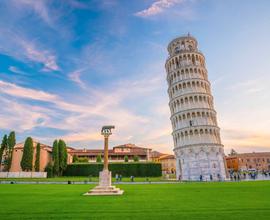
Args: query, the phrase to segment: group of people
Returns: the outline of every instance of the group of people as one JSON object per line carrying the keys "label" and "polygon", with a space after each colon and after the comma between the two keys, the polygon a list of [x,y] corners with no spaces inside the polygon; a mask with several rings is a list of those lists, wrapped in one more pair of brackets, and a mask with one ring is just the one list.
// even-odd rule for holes
{"label": "group of people", "polygon": [[120,174],[116,174],[115,177],[116,182],[121,182],[122,180],[122,175]]}
{"label": "group of people", "polygon": [[[217,178],[215,178],[215,181],[221,181],[221,177],[220,174],[217,174]],[[213,176],[211,173],[209,176],[209,180],[212,181],[214,180]],[[200,178],[200,182],[201,181],[205,180],[203,179],[203,175],[200,175],[199,180]],[[208,180],[208,176],[206,176],[205,178],[206,182]]]}
{"label": "group of people", "polygon": [[230,175],[230,177],[231,181],[235,181],[246,180],[250,179],[253,180],[265,178],[270,177],[270,172],[265,171],[261,172],[255,171],[229,171]]}
{"label": "group of people", "polygon": [[[121,182],[122,180],[122,175],[121,174],[117,174],[116,172],[115,177],[116,182]],[[136,178],[134,176],[130,176],[130,181],[133,182],[134,182],[134,178]]]}

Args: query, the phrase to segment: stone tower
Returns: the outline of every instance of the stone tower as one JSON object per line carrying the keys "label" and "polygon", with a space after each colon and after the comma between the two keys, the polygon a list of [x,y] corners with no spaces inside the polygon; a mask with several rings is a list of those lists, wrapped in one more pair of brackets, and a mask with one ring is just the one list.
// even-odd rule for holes
{"label": "stone tower", "polygon": [[169,57],[166,62],[167,80],[168,83],[169,105],[171,113],[171,120],[173,131],[172,135],[174,142],[174,151],[176,158],[176,170],[177,178],[184,180],[224,180],[226,176],[223,145],[221,143],[220,134],[220,130],[217,125],[216,112],[214,108],[210,85],[208,78],[207,70],[205,66],[205,57],[198,49],[198,44],[196,39],[188,34],[187,36],[179,37],[171,41],[168,46]]}

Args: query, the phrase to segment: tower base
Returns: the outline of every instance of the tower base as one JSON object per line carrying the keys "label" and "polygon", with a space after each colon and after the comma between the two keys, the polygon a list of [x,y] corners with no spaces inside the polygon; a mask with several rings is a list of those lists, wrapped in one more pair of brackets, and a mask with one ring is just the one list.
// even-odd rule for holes
{"label": "tower base", "polygon": [[93,195],[97,196],[108,195],[121,195],[125,192],[124,191],[119,189],[114,186],[111,185],[111,172],[107,170],[104,170],[99,173],[99,185],[92,189],[88,192],[83,195]]}
{"label": "tower base", "polygon": [[205,145],[206,146],[191,146],[183,148],[178,148],[174,150],[176,157],[176,171],[177,179],[185,181],[223,181],[226,179],[226,175],[224,159],[224,153],[222,145],[213,145],[209,146]]}

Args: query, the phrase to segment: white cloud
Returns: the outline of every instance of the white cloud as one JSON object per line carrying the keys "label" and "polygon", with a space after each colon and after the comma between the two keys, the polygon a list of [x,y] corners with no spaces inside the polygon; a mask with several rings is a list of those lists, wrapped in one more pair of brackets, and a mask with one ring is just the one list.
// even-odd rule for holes
{"label": "white cloud", "polygon": [[14,66],[11,66],[7,69],[10,71],[14,73],[23,75],[27,75],[27,73],[21,70]]}
{"label": "white cloud", "polygon": [[[39,63],[43,65],[42,70],[45,71],[58,71],[61,69],[57,63],[57,58],[55,54],[50,50],[46,48],[44,50],[44,46],[32,40],[27,39],[21,32],[11,31],[8,29],[0,28],[1,33],[0,38],[0,53],[5,54],[23,62],[28,62]],[[13,66],[10,71],[14,70]],[[7,38],[8,35],[8,40]]]}
{"label": "white cloud", "polygon": [[[5,104],[4,108],[10,109],[0,114],[0,128],[6,128],[17,127],[21,131],[34,129],[37,126],[66,130],[65,134],[60,137],[68,141],[70,145],[74,145],[80,146],[85,145],[93,147],[97,147],[102,145],[102,139],[99,133],[100,127],[105,124],[113,124],[117,126],[112,139],[112,144],[118,144],[128,142],[138,143],[142,145],[147,146],[154,144],[164,147],[168,139],[171,140],[170,131],[170,126],[169,117],[164,109],[164,99],[158,99],[146,98],[155,96],[160,87],[162,73],[158,77],[151,77],[138,80],[126,81],[116,85],[112,85],[110,89],[104,90],[87,90],[87,98],[83,97],[78,97],[75,104],[68,100],[63,100],[63,98],[57,95],[35,89],[27,88],[14,84],[3,81],[0,81],[0,97],[10,99],[9,105]],[[141,112],[137,100],[142,99],[148,100],[148,110],[152,112],[147,115]],[[49,104],[40,106],[40,102],[31,102],[31,106],[26,104],[28,99],[33,100],[42,101]],[[42,137],[48,144],[56,137]],[[42,118],[42,124],[39,124],[39,118]],[[13,116],[7,115],[8,112],[12,112]],[[95,145],[89,145],[89,143],[95,143]],[[22,112],[19,115],[17,111]],[[6,118],[10,119],[5,121]]]}
{"label": "white cloud", "polygon": [[79,85],[81,88],[86,89],[86,85],[85,84],[81,79],[81,75],[84,70],[85,69],[80,69],[76,70],[72,72],[68,75],[69,79]]}
{"label": "white cloud", "polygon": [[166,9],[173,7],[174,5],[183,3],[186,0],[159,0],[157,1],[156,1],[149,7],[148,8],[141,11],[135,13],[136,16],[143,17],[147,17],[152,16],[158,14],[162,12]]}
{"label": "white cloud", "polygon": [[50,26],[53,26],[52,16],[49,13],[49,9],[47,5],[48,1],[46,0],[13,0],[15,7],[18,7],[23,6],[28,9],[32,10],[46,23]]}
{"label": "white cloud", "polygon": [[56,71],[60,70],[59,66],[57,64],[56,60],[56,56],[51,53],[50,51],[46,50],[39,50],[34,44],[34,43],[20,39],[18,42],[21,45],[25,52],[26,57],[30,60],[36,62],[42,63],[44,66],[43,70],[46,71]]}

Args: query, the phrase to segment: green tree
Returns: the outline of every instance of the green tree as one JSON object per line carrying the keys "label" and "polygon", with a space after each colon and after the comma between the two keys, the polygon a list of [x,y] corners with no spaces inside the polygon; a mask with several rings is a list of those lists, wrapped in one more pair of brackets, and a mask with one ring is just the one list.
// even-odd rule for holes
{"label": "green tree", "polygon": [[53,166],[51,162],[49,162],[45,168],[45,172],[47,172],[47,177],[49,178],[54,176],[54,170]]}
{"label": "green tree", "polygon": [[67,165],[67,150],[66,145],[64,141],[60,139],[58,144],[59,154],[59,167],[60,175],[62,175],[63,171],[66,169]]}
{"label": "green tree", "polygon": [[13,151],[14,147],[16,144],[16,136],[14,131],[10,132],[10,133],[8,137],[8,151],[7,166],[7,171],[9,171],[11,166]]}
{"label": "green tree", "polygon": [[102,162],[102,158],[100,154],[98,155],[97,156],[96,161],[97,163],[101,163]]}
{"label": "green tree", "polygon": [[74,155],[73,158],[73,163],[79,162],[77,161],[79,160],[77,155]]}
{"label": "green tree", "polygon": [[7,151],[8,145],[8,140],[7,135],[3,135],[5,136],[3,137],[0,149],[0,171],[2,167],[2,163],[3,155],[5,151],[6,149]]}
{"label": "green tree", "polygon": [[53,174],[57,176],[59,175],[59,151],[58,142],[56,139],[53,143],[52,155],[53,161]]}
{"label": "green tree", "polygon": [[33,141],[31,137],[27,137],[26,142],[25,140],[23,152],[22,159],[20,164],[23,171],[32,171],[33,165]]}
{"label": "green tree", "polygon": [[139,162],[139,158],[136,154],[133,158],[134,162]]}
{"label": "green tree", "polygon": [[127,155],[125,155],[124,160],[126,162],[130,161],[129,160]]}
{"label": "green tree", "polygon": [[36,147],[36,152],[35,167],[35,171],[38,172],[40,171],[40,143],[38,143]]}

